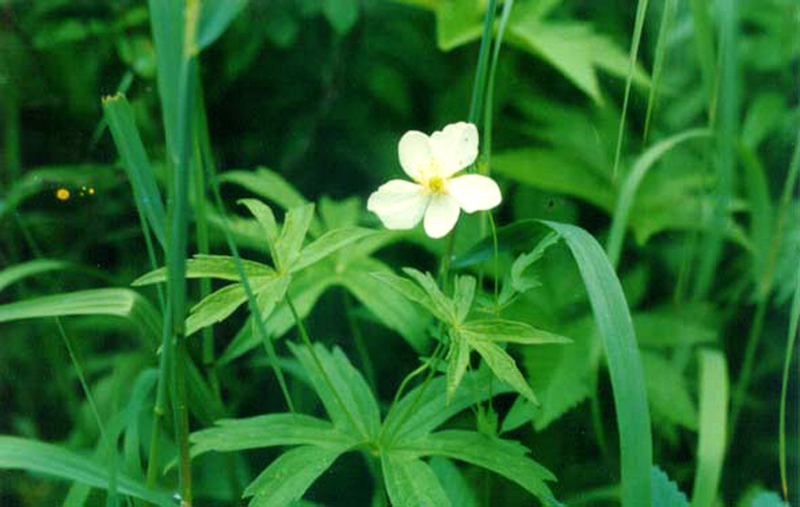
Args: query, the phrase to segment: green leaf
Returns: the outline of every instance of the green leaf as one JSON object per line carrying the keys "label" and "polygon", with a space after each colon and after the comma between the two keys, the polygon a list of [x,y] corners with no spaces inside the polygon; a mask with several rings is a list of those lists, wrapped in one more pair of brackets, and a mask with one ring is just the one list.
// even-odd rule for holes
{"label": "green leaf", "polygon": [[450,344],[447,360],[448,364],[446,376],[447,380],[447,400],[449,402],[461,382],[464,375],[469,364],[471,349],[467,341],[458,332],[452,332]]}
{"label": "green leaf", "polygon": [[306,204],[301,206],[290,209],[286,214],[280,238],[275,248],[277,256],[276,263],[281,270],[288,270],[295,262],[299,254],[310,225],[314,215],[314,204]]}
{"label": "green leaf", "polygon": [[284,453],[271,463],[244,491],[244,497],[253,497],[249,506],[271,506],[288,505],[301,498],[306,491],[333,463],[347,448],[341,448],[335,449],[312,446],[303,446]]}
{"label": "green leaf", "polygon": [[[265,168],[258,168],[254,171],[247,171],[241,170],[229,171],[219,176],[220,183],[232,183],[240,186],[252,192],[261,197],[274,202],[285,209],[292,209],[307,204],[307,200],[280,174]],[[316,223],[311,229],[312,233],[319,230]]]}
{"label": "green leaf", "polygon": [[624,234],[627,225],[629,213],[638,188],[651,167],[669,151],[682,142],[700,137],[708,136],[709,132],[704,129],[696,129],[680,133],[661,141],[648,149],[635,161],[631,170],[626,177],[616,204],[607,246],[608,255],[611,261],[612,265],[616,266],[620,256]]}
{"label": "green leaf", "polygon": [[[264,233],[270,253],[276,257],[276,250],[279,234],[278,227],[273,213],[270,207],[258,200],[254,199],[239,199],[238,203],[246,206],[250,212],[256,219],[260,225]],[[277,263],[277,258],[272,261]]]}
{"label": "green leaf", "polygon": [[129,321],[145,340],[145,344],[150,348],[159,343],[161,334],[160,318],[154,307],[144,298],[133,290],[120,288],[108,288],[106,289],[94,289],[46,296],[0,305],[0,322],[6,322],[36,318],[73,316],[106,315],[124,318]]}
{"label": "green leaf", "polygon": [[692,495],[692,507],[709,507],[713,505],[717,496],[725,453],[729,390],[727,367],[725,357],[721,352],[703,348],[699,353],[700,369],[700,413],[697,458],[697,464]]}
{"label": "green leaf", "polygon": [[535,148],[525,148],[499,152],[492,155],[492,169],[507,177],[542,190],[576,197],[609,211],[613,209],[616,192],[610,180],[590,167],[555,150]]}
{"label": "green leaf", "polygon": [[[489,383],[491,375],[485,370],[480,373],[466,373],[460,386],[448,401],[446,389],[446,380],[440,376],[432,380],[426,390],[419,386],[408,393],[391,408],[384,421],[385,432],[388,442],[401,447],[408,441],[425,435],[468,407],[504,393],[513,392],[508,385],[496,382]],[[414,409],[407,417],[407,411]],[[397,426],[402,422],[402,427]]]}
{"label": "green leaf", "polygon": [[202,49],[208,46],[218,39],[229,25],[244,8],[247,4],[249,0],[202,0],[200,15],[196,36],[196,43],[198,48]]}
{"label": "green leaf", "polygon": [[166,216],[162,199],[157,185],[143,144],[134,120],[132,111],[124,95],[120,94],[112,97],[104,97],[103,102],[104,117],[111,133],[123,163],[124,168],[132,186],[135,201],[139,212],[147,221],[154,234],[161,245],[165,246],[165,230]]}
{"label": "green leaf", "polygon": [[409,300],[417,303],[427,310],[440,320],[448,323],[450,315],[440,309],[440,307],[434,304],[431,297],[415,283],[408,279],[389,272],[376,272],[371,275],[393,290],[407,298]]}
{"label": "green leaf", "polygon": [[350,436],[337,429],[328,421],[301,414],[281,413],[283,414],[271,414],[239,419],[224,419],[216,422],[215,427],[198,431],[191,434],[192,450],[192,457],[211,451],[227,452],[269,447],[297,445],[309,445],[334,450],[353,445],[357,442]]}
{"label": "green leaf", "polygon": [[291,269],[292,272],[298,271],[325,258],[326,257],[352,243],[374,234],[374,230],[357,227],[344,227],[327,232],[304,248],[303,248]]}
{"label": "green leaf", "polygon": [[642,361],[644,368],[648,399],[654,412],[674,423],[679,424],[688,429],[697,430],[697,411],[691,397],[683,375],[674,365],[657,354],[648,352],[642,352]]}
{"label": "green leaf", "polygon": [[680,491],[677,485],[674,481],[670,480],[666,473],[656,466],[653,466],[651,471],[652,489],[652,507],[688,507],[689,503],[684,493]]}
{"label": "green leaf", "polygon": [[700,305],[687,305],[678,308],[666,307],[635,313],[632,318],[638,342],[641,346],[663,348],[716,342],[719,325],[718,320],[715,315]]}
{"label": "green leaf", "polygon": [[469,314],[475,294],[477,281],[473,276],[457,276],[455,282],[455,286],[453,298],[453,302],[455,309],[456,323],[462,323]]}
{"label": "green leaf", "polygon": [[541,259],[547,249],[557,243],[561,239],[556,233],[551,233],[543,238],[530,253],[520,255],[513,264],[511,270],[511,282],[514,289],[518,292],[524,292],[541,285],[538,279],[534,277],[524,275],[524,271]]}
{"label": "green leaf", "polygon": [[385,484],[392,505],[399,507],[411,507],[422,506],[428,507],[451,506],[450,500],[432,469],[425,463],[418,459],[396,456],[396,453],[388,452],[381,454],[381,461]]}
{"label": "green leaf", "polygon": [[336,346],[331,354],[322,344],[315,344],[314,353],[319,362],[317,363],[307,347],[294,344],[290,342],[288,346],[304,367],[316,392],[330,417],[337,427],[346,428],[352,434],[368,438],[376,438],[380,427],[380,413],[375,399],[362,375],[355,369],[341,350]]}
{"label": "green leaf", "polygon": [[349,264],[337,281],[353,294],[358,301],[377,317],[379,321],[391,329],[396,331],[418,352],[424,351],[428,342],[426,328],[430,320],[428,315],[419,310],[408,300],[396,291],[392,290],[385,290],[385,284],[371,274],[381,271],[390,273],[389,268],[381,262],[365,258]]}
{"label": "green leaf", "polygon": [[501,319],[482,319],[471,321],[459,326],[460,331],[469,337],[469,341],[484,340],[492,342],[505,342],[525,344],[572,343],[572,339],[536,328],[526,323]]}
{"label": "green leaf", "polygon": [[622,501],[624,505],[647,505],[651,503],[650,469],[652,465],[652,443],[649,412],[643,370],[630,315],[621,286],[607,258],[596,240],[584,230],[572,225],[549,222],[543,222],[563,236],[574,256],[588,293],[594,316],[603,341],[612,384],[620,442],[622,478]]}
{"label": "green leaf", "polygon": [[486,362],[494,374],[502,381],[507,383],[517,391],[533,403],[538,404],[536,397],[511,356],[500,347],[492,342],[480,340],[470,340],[469,343],[472,348],[477,351]]}
{"label": "green leaf", "polygon": [[7,287],[27,277],[50,271],[61,270],[74,266],[72,263],[57,260],[47,259],[38,259],[9,266],[0,272],[0,291],[2,291]]}
{"label": "green leaf", "polygon": [[[628,72],[628,60],[623,52],[606,37],[595,32],[591,26],[582,23],[543,21],[533,16],[518,16],[516,20],[509,25],[508,41],[527,51],[539,56],[557,69],[577,87],[600,105],[603,101],[596,72],[596,67],[601,67],[617,76],[626,76]],[[649,85],[649,79],[641,67],[635,66],[633,76],[637,85]]]}
{"label": "green leaf", "polygon": [[[248,299],[242,283],[235,283],[222,288],[212,293],[191,308],[191,312],[186,321],[186,337],[205,327],[220,322],[229,316]],[[284,277],[276,277],[250,279],[254,292],[257,293],[263,290],[270,290],[284,282]]]}
{"label": "green leaf", "polygon": [[523,362],[531,386],[538,395],[540,406],[536,407],[521,397],[517,399],[503,422],[502,432],[511,431],[532,420],[537,431],[542,431],[554,421],[586,399],[592,391],[592,377],[595,373],[592,356],[592,341],[587,334],[576,330],[576,341],[567,347],[556,345],[546,345],[523,349]]}
{"label": "green leaf", "polygon": [[[88,458],[78,455],[54,445],[12,436],[0,436],[0,469],[20,469],[39,474],[45,474],[103,489],[109,489],[112,480],[109,475],[108,466],[99,464]],[[153,490],[140,483],[117,472],[113,479],[118,492],[163,506],[177,505],[169,493]]]}
{"label": "green leaf", "polygon": [[424,436],[407,444],[407,451],[424,455],[443,456],[475,465],[492,471],[518,484],[535,495],[546,504],[557,503],[545,482],[555,480],[555,476],[545,468],[526,456],[528,449],[514,441],[503,440],[472,431],[454,430],[447,430]]}
{"label": "green leaf", "polygon": [[[230,256],[201,254],[195,254],[193,258],[186,261],[186,278],[212,278],[233,281],[240,281],[239,274],[235,264],[235,259]],[[259,263],[242,259],[245,272],[248,278],[262,278],[275,276],[275,271],[269,266]],[[167,278],[166,268],[160,268],[138,278],[131,283],[132,286],[141,286],[164,282]]]}
{"label": "green leaf", "polygon": [[[290,286],[293,301],[300,317],[305,318],[310,312],[323,292],[334,283],[334,277],[323,271],[312,268],[293,276]],[[260,336],[253,332],[254,319],[250,316],[235,337],[220,356],[217,362],[221,365],[227,364],[256,347],[262,344]],[[288,306],[282,302],[264,322],[265,329],[268,335],[274,338],[281,337],[295,326],[295,320]]]}
{"label": "green leaf", "polygon": [[483,18],[486,5],[479,0],[441,0],[433,4],[436,15],[437,46],[445,52],[477,39],[481,36]]}
{"label": "green leaf", "polygon": [[456,321],[456,317],[455,308],[453,302],[446,297],[430,273],[423,273],[415,269],[406,267],[402,270],[418,283],[428,295],[431,306],[430,311],[442,320],[440,316],[446,316],[443,322],[452,323]]}
{"label": "green leaf", "polygon": [[322,0],[322,6],[323,12],[331,25],[337,33],[344,34],[348,32],[358,19],[359,13],[359,0]]}
{"label": "green leaf", "polygon": [[442,487],[450,500],[450,504],[460,507],[480,507],[476,495],[469,482],[464,475],[452,461],[444,457],[436,456],[429,460],[429,465],[436,475]]}

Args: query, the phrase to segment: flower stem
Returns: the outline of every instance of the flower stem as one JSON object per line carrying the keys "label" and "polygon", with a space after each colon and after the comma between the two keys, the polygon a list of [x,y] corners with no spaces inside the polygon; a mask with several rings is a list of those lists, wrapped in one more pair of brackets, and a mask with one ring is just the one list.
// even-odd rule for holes
{"label": "flower stem", "polygon": [[300,335],[321,375],[330,390],[345,413],[351,424],[355,430],[359,430],[359,426],[329,376],[316,353],[309,335],[303,322],[298,313],[287,290],[285,298],[288,305],[298,327]]}

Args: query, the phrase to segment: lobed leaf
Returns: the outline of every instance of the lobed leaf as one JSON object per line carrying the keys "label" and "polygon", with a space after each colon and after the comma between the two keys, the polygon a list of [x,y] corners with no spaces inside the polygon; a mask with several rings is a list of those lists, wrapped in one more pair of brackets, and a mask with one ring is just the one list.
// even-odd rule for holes
{"label": "lobed leaf", "polygon": [[306,204],[290,209],[286,214],[280,237],[275,247],[277,258],[275,261],[279,269],[290,269],[297,259],[314,215],[314,204]]}

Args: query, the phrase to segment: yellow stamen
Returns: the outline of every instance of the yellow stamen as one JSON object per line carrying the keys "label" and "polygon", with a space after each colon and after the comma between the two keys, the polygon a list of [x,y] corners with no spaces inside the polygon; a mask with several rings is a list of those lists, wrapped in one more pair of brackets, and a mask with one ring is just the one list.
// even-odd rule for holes
{"label": "yellow stamen", "polygon": [[55,196],[58,200],[65,201],[69,199],[70,197],[70,192],[68,189],[64,188],[59,188],[56,192]]}

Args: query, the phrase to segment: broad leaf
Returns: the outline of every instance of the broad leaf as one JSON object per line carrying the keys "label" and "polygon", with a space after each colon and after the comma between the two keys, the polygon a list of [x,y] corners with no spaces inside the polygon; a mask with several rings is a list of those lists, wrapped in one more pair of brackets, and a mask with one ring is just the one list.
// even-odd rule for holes
{"label": "broad leaf", "polygon": [[453,298],[455,310],[456,323],[461,323],[466,319],[471,309],[476,290],[477,280],[471,276],[458,276],[455,281],[455,288]]}
{"label": "broad leaf", "polygon": [[[456,314],[454,305],[452,301],[446,297],[430,273],[424,273],[412,268],[403,268],[404,272],[415,280],[423,289],[428,296],[431,306],[431,312],[445,322],[450,324],[456,321]],[[440,315],[446,316],[446,319],[441,319]]]}
{"label": "broad leaf", "polygon": [[202,0],[200,15],[196,36],[196,44],[201,50],[213,43],[226,29],[247,4],[249,0]]}

